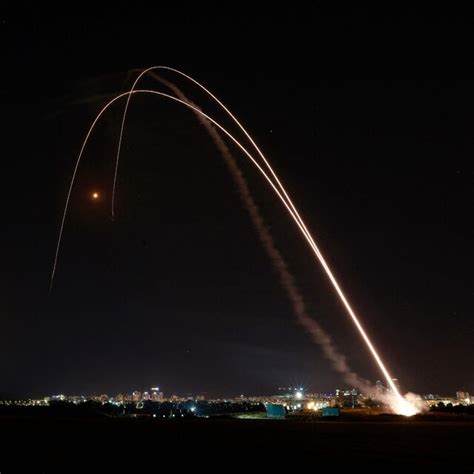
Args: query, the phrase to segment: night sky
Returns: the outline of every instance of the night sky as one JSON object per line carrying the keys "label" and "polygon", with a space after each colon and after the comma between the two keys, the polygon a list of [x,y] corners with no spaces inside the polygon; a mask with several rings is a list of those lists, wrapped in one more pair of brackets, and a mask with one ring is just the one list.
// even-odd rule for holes
{"label": "night sky", "polygon": [[[474,85],[473,81],[393,79],[401,77],[445,77],[453,61],[442,39],[448,30],[465,42],[468,25],[462,23],[436,24],[412,20],[375,21],[321,16],[315,11],[249,15],[175,9],[159,13],[53,19],[35,11],[20,15],[4,12],[0,19],[3,70],[1,84],[2,167],[0,257],[0,392],[26,395],[130,392],[159,385],[166,394],[205,393],[209,395],[268,394],[283,385],[301,385],[314,391],[330,391],[346,385],[298,324],[276,273],[260,243],[221,156],[192,113],[158,98],[137,97],[132,100],[119,175],[116,222],[112,222],[109,211],[115,151],[123,102],[107,113],[86,151],[72,198],[54,288],[48,295],[49,280],[63,205],[74,163],[88,127],[101,105],[130,86],[137,69],[160,64],[180,68],[210,87],[247,126],[283,180],[392,373],[405,391],[451,393],[461,388],[474,389],[472,239],[474,124]],[[300,235],[266,185],[236,149],[232,148],[276,241],[298,283],[312,316],[325,328],[358,374],[374,382],[381,376],[356,330]],[[214,115],[219,111],[185,81],[175,80],[189,96]],[[389,48],[378,45],[381,32],[391,39]],[[407,55],[398,41],[402,25]],[[416,32],[412,46],[405,32]],[[142,85],[159,87],[150,77]],[[90,199],[92,191],[100,192],[100,200]],[[389,77],[385,80],[369,80],[365,77]]]}

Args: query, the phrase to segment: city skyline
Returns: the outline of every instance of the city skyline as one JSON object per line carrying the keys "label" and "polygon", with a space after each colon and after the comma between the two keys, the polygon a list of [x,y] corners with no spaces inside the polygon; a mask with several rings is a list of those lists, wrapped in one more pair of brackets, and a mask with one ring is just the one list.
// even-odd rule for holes
{"label": "city skyline", "polygon": [[[308,390],[303,387],[280,387],[271,394],[243,394],[231,396],[211,396],[204,392],[197,394],[188,393],[184,394],[165,393],[158,387],[152,387],[148,390],[136,390],[110,395],[105,393],[83,394],[55,394],[38,398],[8,399],[0,399],[0,404],[7,407],[16,406],[54,406],[58,403],[68,403],[74,405],[81,405],[85,403],[92,402],[117,406],[134,406],[139,410],[145,408],[145,404],[168,405],[186,403],[187,409],[199,416],[199,411],[195,411],[198,404],[240,403],[244,402],[259,403],[266,407],[273,405],[283,406],[296,411],[318,411],[326,407],[338,407],[346,410],[363,409],[370,410],[373,416],[384,412],[393,413],[393,407],[382,402],[376,397],[359,392],[356,388],[337,388],[329,392],[316,392]],[[457,407],[471,409],[474,405],[474,396],[464,389],[452,394],[423,394],[417,396],[417,405],[421,414],[431,410]],[[391,387],[382,386],[378,380],[375,385],[379,391],[390,392]]]}
{"label": "city skyline", "polygon": [[[349,385],[343,383],[336,387],[325,389],[312,385],[297,385],[293,386],[287,385],[275,387],[267,393],[244,393],[240,391],[233,393],[211,393],[205,389],[194,391],[177,392],[170,387],[166,391],[156,385],[149,387],[144,386],[128,387],[111,394],[106,390],[98,390],[87,393],[79,390],[73,393],[66,393],[60,390],[53,394],[39,394],[35,397],[30,394],[14,394],[0,393],[0,399],[34,399],[39,397],[61,400],[72,398],[98,399],[105,397],[116,400],[121,397],[130,401],[159,401],[177,399],[215,400],[244,398],[246,399],[285,396],[293,395],[297,398],[301,398],[300,394],[312,397],[322,396],[337,398],[337,392],[356,393],[371,399],[377,392],[381,395],[391,392],[390,385],[377,379],[373,384],[375,392],[366,394]],[[474,405],[474,391],[465,385],[460,384],[459,388],[453,393],[442,389],[428,393],[417,395],[425,400],[458,400],[469,404],[471,399]],[[402,394],[406,392],[395,377],[393,381]]]}

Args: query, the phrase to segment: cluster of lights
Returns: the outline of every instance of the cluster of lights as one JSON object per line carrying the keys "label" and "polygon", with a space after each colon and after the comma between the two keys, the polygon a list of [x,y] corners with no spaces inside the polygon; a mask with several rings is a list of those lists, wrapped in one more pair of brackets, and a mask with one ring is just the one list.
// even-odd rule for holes
{"label": "cluster of lights", "polygon": [[315,407],[315,403],[316,402],[312,401],[307,404],[307,409],[316,411],[318,409]]}
{"label": "cluster of lights", "polygon": [[317,411],[323,408],[328,406],[328,403],[323,401],[324,402],[319,402],[311,401],[307,403],[306,407],[308,410]]}

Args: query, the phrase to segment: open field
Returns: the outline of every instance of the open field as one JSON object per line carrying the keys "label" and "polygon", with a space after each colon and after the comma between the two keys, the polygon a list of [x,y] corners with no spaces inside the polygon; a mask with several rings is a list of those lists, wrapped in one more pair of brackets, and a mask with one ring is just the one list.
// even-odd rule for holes
{"label": "open field", "polygon": [[464,419],[435,421],[429,418],[425,421],[407,420],[343,421],[257,420],[239,420],[230,418],[185,420],[121,419],[68,419],[0,418],[1,453],[0,472],[9,472],[9,467],[21,468],[23,462],[33,463],[39,469],[55,468],[68,470],[72,459],[76,468],[81,465],[93,467],[97,461],[114,466],[126,461],[144,465],[171,457],[178,463],[190,462],[196,465],[212,465],[219,457],[243,464],[251,459],[271,463],[292,460],[297,463],[304,461],[314,466],[331,464],[336,465],[386,464],[404,466],[464,466],[471,472],[474,467],[474,457],[472,453],[474,434],[474,422]]}

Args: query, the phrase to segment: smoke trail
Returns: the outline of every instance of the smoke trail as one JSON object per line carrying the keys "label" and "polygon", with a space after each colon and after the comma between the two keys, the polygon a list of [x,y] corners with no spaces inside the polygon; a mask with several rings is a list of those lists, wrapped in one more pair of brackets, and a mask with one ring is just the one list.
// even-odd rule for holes
{"label": "smoke trail", "polygon": [[[257,161],[237,139],[215,120],[197,108],[171,95],[152,90],[136,90],[132,88],[131,92],[123,93],[111,100],[100,110],[89,129],[84,140],[74,168],[62,217],[50,282],[51,289],[54,279],[62,237],[63,230],[70,198],[78,167],[86,145],[95,125],[104,112],[115,102],[125,96],[129,98],[136,93],[144,93],[163,97],[181,104],[202,115],[234,142],[245,154],[263,176],[287,210],[289,215],[295,223],[320,262],[353,321],[367,345],[393,391],[395,398],[395,402],[392,406],[397,413],[408,415],[414,415],[417,411],[415,406],[402,397],[392,380],[380,357],[368,337],[334,276],[286,192],[278,179],[276,184]],[[270,170],[272,176],[276,176],[263,154],[259,151],[266,165]],[[118,150],[116,169],[117,170],[119,152]],[[125,120],[125,114],[122,123],[122,128]],[[258,149],[252,140],[253,145]],[[243,127],[239,124],[244,131]]]}
{"label": "smoke trail", "polygon": [[[144,74],[154,70],[162,69],[171,71],[180,75],[192,82],[206,92],[231,118],[244,134],[260,156],[269,173],[269,177],[252,158],[252,160],[265,177],[287,209],[289,213],[300,229],[326,273],[341,301],[369,350],[384,376],[390,389],[393,399],[390,405],[396,412],[409,416],[415,414],[418,410],[417,406],[410,400],[403,398],[378,353],[340,286],[306,226],[304,222],[277,175],[264,155],[245,128],[226,106],[209,90],[199,82],[186,74],[176,69],[164,66],[155,66],[142,71],[135,81],[132,90]],[[122,131],[126,113],[125,109],[122,125]],[[117,166],[118,164],[120,146],[117,155]]]}
{"label": "smoke trail", "polygon": [[[160,69],[168,70],[178,74],[184,77],[205,91],[207,95],[220,105],[220,106],[241,130],[258,153],[269,173],[268,175],[256,161],[240,143],[238,143],[240,147],[247,155],[264,176],[287,209],[290,215],[298,226],[303,235],[326,273],[348,314],[352,320],[373,357],[378,365],[391,389],[396,395],[401,405],[408,406],[399,392],[382,360],[346,297],[333,273],[319,249],[296,208],[278,177],[260,149],[245,128],[226,106],[209,90],[199,82],[186,74],[176,69],[165,66],[153,66],[142,71],[135,80],[133,84],[130,92],[134,91],[135,87],[144,74]],[[112,195],[112,218],[114,214],[114,201],[116,181],[124,126],[127,112],[131,95],[127,99],[122,121],[117,153]],[[229,136],[227,132],[223,130]]]}
{"label": "smoke trail", "polygon": [[[212,124],[202,115],[195,111],[194,112],[199,122],[203,125],[221,154],[236,184],[243,202],[248,212],[262,245],[270,258],[280,278],[280,282],[285,290],[292,305],[294,313],[298,322],[309,334],[312,340],[320,346],[325,357],[329,360],[336,371],[342,374],[345,381],[352,386],[367,391],[370,382],[363,379],[349,368],[345,356],[341,354],[335,346],[331,338],[318,323],[308,315],[304,299],[297,286],[295,279],[288,266],[282,254],[276,245],[274,239],[265,223],[259,208],[254,199],[247,182],[237,162],[220,134]],[[198,109],[199,107],[194,103],[173,83],[150,71],[148,74],[171,90],[178,98]]]}

